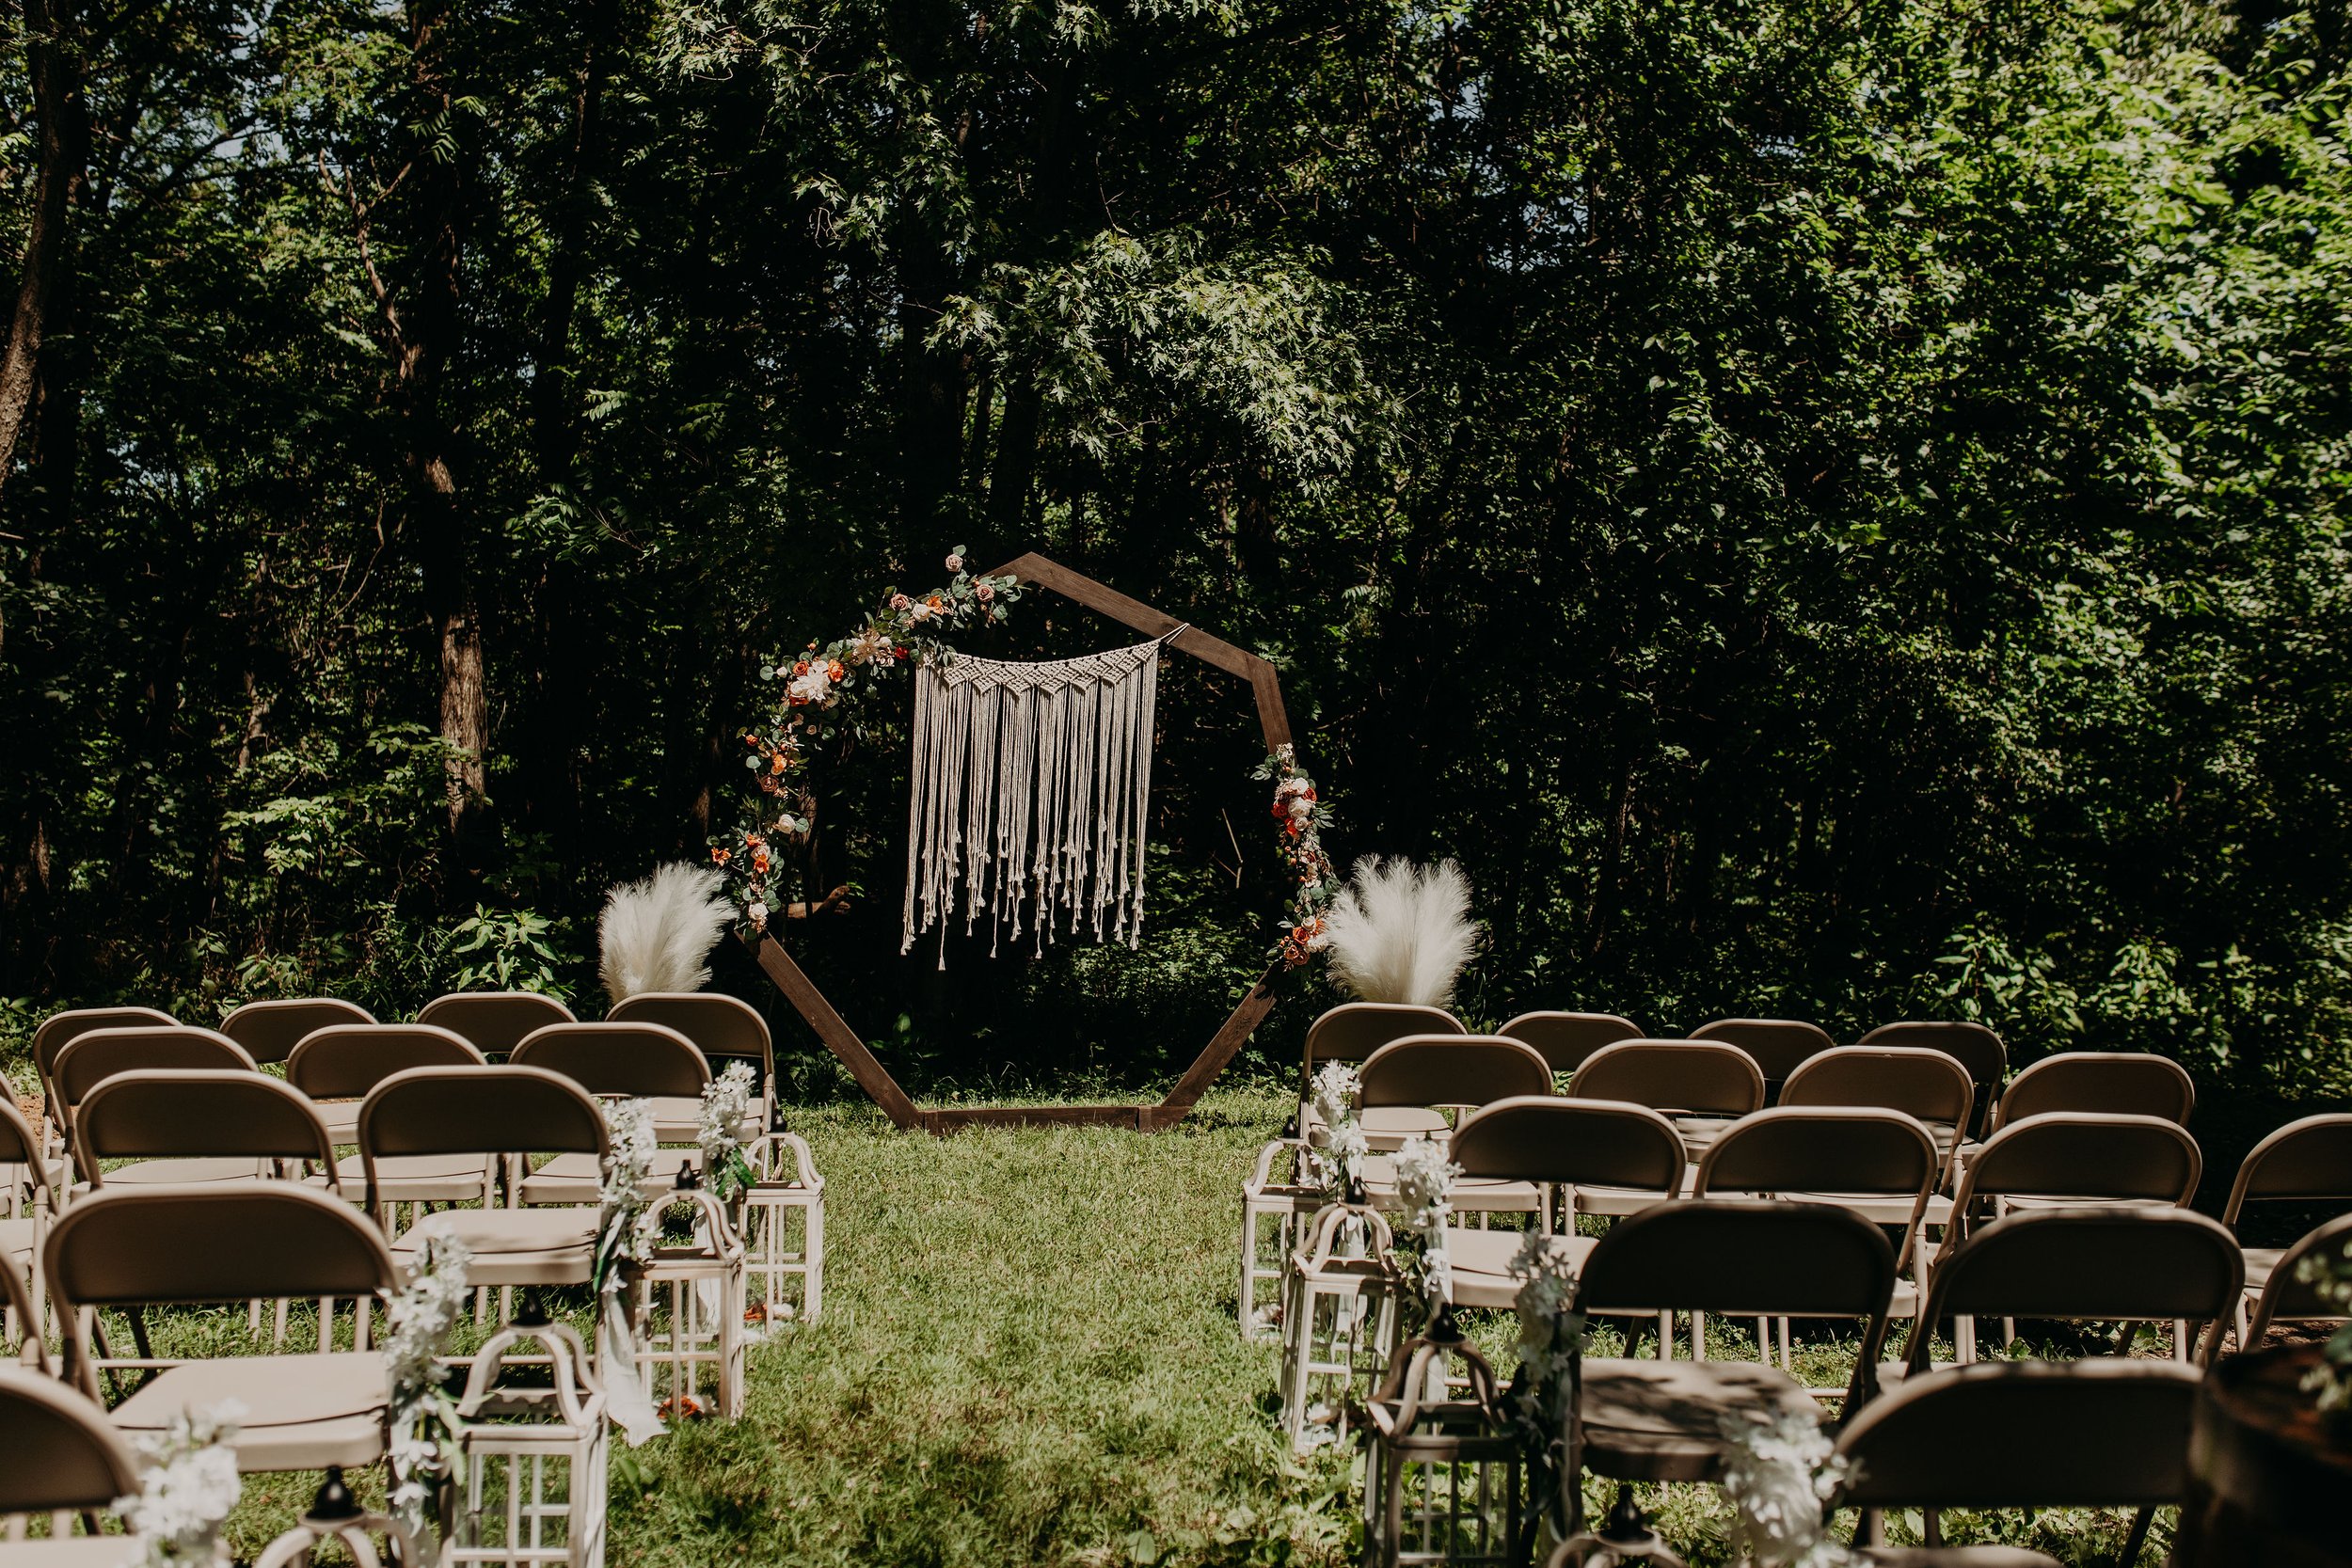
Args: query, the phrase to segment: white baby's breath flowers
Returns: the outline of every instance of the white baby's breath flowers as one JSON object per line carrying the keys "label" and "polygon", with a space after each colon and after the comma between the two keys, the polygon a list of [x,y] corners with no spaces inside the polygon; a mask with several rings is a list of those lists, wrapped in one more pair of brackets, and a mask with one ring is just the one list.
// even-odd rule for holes
{"label": "white baby's breath flowers", "polygon": [[1320,1129],[1311,1129],[1311,1144],[1307,1158],[1311,1176],[1331,1197],[1340,1197],[1359,1179],[1370,1148],[1356,1113],[1360,1091],[1360,1076],[1350,1065],[1327,1062],[1311,1082],[1310,1115]]}
{"label": "white baby's breath flowers", "polygon": [[658,1232],[659,1217],[645,1190],[659,1148],[651,1103],[639,1098],[609,1101],[603,1106],[612,1146],[601,1175],[599,1189],[600,1220],[595,1281],[600,1291],[609,1273],[621,1260],[642,1261],[649,1256]]}
{"label": "white baby's breath flowers", "polygon": [[146,1568],[179,1568],[215,1560],[221,1526],[241,1499],[241,1481],[233,1451],[229,1444],[246,1412],[242,1404],[230,1400],[199,1411],[183,1411],[161,1433],[138,1439],[138,1449],[149,1460],[140,1493],[117,1499],[113,1511],[146,1542]]}
{"label": "white baby's breath flowers", "polygon": [[742,1154],[742,1132],[752,1107],[756,1075],[749,1062],[736,1061],[704,1088],[699,1116],[698,1137],[707,1185],[723,1203],[753,1180],[754,1175]]}
{"label": "white baby's breath flowers", "polygon": [[1836,1453],[1834,1441],[1812,1412],[1786,1411],[1766,1418],[1743,1412],[1724,1417],[1721,1426],[1728,1446],[1722,1484],[1735,1505],[1741,1540],[1758,1568],[1858,1568],[1863,1560],[1827,1534],[1826,1509],[1848,1475],[1849,1463]]}
{"label": "white baby's breath flowers", "polygon": [[1406,1142],[1394,1157],[1397,1196],[1406,1230],[1420,1242],[1418,1264],[1413,1266],[1424,1299],[1433,1307],[1451,1298],[1451,1275],[1445,1236],[1452,1211],[1448,1196],[1452,1182],[1461,1175],[1461,1167],[1449,1162],[1441,1146],[1427,1138],[1416,1137]]}
{"label": "white baby's breath flowers", "polygon": [[461,1240],[427,1230],[420,1238],[410,1282],[388,1306],[384,1349],[391,1395],[389,1416],[391,1512],[414,1533],[424,1529],[434,1484],[443,1476],[455,1477],[460,1459],[455,1405],[441,1385],[439,1360],[449,1333],[466,1305],[471,1253]]}

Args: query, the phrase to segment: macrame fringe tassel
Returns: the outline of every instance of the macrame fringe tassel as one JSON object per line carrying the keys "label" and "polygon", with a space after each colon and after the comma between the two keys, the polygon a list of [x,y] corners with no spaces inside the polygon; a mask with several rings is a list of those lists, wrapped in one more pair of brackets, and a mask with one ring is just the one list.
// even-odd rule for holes
{"label": "macrame fringe tassel", "polygon": [[1162,640],[1059,662],[1012,663],[955,656],[918,668],[913,734],[907,882],[902,916],[902,952],[935,926],[943,927],[961,898],[967,934],[985,914],[992,927],[992,954],[1007,934],[1018,942],[1025,925],[1036,950],[1084,924],[1096,939],[1139,943],[1157,667]]}

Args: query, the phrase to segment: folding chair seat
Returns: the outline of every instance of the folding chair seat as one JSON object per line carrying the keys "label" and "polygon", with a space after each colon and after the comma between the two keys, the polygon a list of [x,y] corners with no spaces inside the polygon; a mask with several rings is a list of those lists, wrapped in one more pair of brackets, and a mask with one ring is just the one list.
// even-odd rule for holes
{"label": "folding chair seat", "polygon": [[[357,1147],[358,1115],[366,1096],[384,1079],[416,1067],[469,1067],[485,1065],[481,1051],[452,1030],[426,1024],[337,1024],[314,1031],[300,1042],[286,1062],[287,1082],[310,1098],[337,1148]],[[493,1164],[487,1155],[463,1153],[390,1157],[379,1162],[375,1179],[378,1196],[386,1205],[492,1202],[494,1183]],[[365,1188],[367,1178],[359,1154],[342,1156],[334,1166],[338,1182],[347,1193]]]}
{"label": "folding chair seat", "polygon": [[[1764,1107],[1766,1084],[1757,1065],[1738,1045],[1713,1040],[1636,1039],[1611,1044],[1591,1055],[1572,1078],[1567,1095],[1574,1099],[1617,1101],[1647,1106],[1664,1113],[1675,1125],[1692,1161],[1732,1122]],[[1632,1212],[1596,1195],[1579,1195],[1588,1212],[1621,1213]],[[1650,1201],[1645,1196],[1633,1200],[1637,1208]]]}
{"label": "folding chair seat", "polygon": [[68,1044],[84,1035],[101,1029],[121,1028],[177,1027],[180,1022],[167,1013],[151,1007],[119,1007],[69,1009],[52,1015],[36,1029],[30,1043],[40,1090],[44,1098],[43,1146],[48,1157],[42,1167],[49,1186],[54,1189],[62,1184],[69,1164],[61,1153],[66,1130],[53,1079],[55,1061]]}
{"label": "folding chair seat", "polygon": [[1981,1138],[1993,1104],[2007,1080],[2008,1061],[2005,1044],[1997,1033],[1979,1022],[1905,1021],[1878,1025],[1861,1037],[1858,1046],[1918,1048],[1936,1050],[1963,1063],[1973,1084],[1972,1111],[1963,1130],[1964,1138]]}
{"label": "folding chair seat", "polygon": [[303,1037],[318,1029],[340,1024],[369,1024],[377,1022],[364,1007],[335,997],[275,999],[247,1003],[232,1010],[222,1022],[219,1032],[245,1047],[258,1063],[278,1063],[287,1059]]}
{"label": "folding chair seat", "polygon": [[1974,1085],[1965,1065],[1938,1050],[1920,1047],[1857,1045],[1823,1052],[1799,1065],[1784,1085],[1777,1102],[1781,1106],[1842,1106],[1873,1107],[1902,1112],[1923,1124],[1931,1134],[1939,1158],[1938,1185],[1947,1177],[1956,1148],[1967,1131],[1974,1105]]}
{"label": "folding chair seat", "polygon": [[1818,1025],[1802,1020],[1735,1018],[1713,1021],[1691,1032],[1690,1038],[1720,1041],[1740,1047],[1756,1063],[1767,1085],[1767,1102],[1804,1060],[1834,1048],[1836,1041]]}
{"label": "folding chair seat", "polygon": [[[2242,1261],[2228,1231],[2212,1219],[2185,1209],[2081,1208],[2015,1213],[1983,1226],[1938,1259],[1899,1373],[1914,1376],[1931,1370],[1932,1327],[1948,1318],[1956,1321],[1955,1344],[1962,1363],[1975,1359],[1974,1319],[1981,1316],[2068,1322],[2208,1323],[2226,1320],[2243,1284]],[[2193,1337],[2184,1328],[2176,1338],[2176,1359],[2186,1360]]]}
{"label": "folding chair seat", "polygon": [[[552,1024],[534,1033],[516,1045],[509,1064],[560,1073],[594,1096],[642,1099],[652,1104],[657,1140],[665,1145],[691,1144],[698,1137],[703,1088],[712,1080],[708,1063],[689,1038],[666,1025],[644,1022]],[[561,1154],[520,1178],[517,1195],[522,1205],[595,1203],[597,1199],[601,1161],[581,1150]],[[680,1167],[700,1172],[701,1154],[697,1148],[662,1149],[646,1180],[647,1190],[671,1187]]]}
{"label": "folding chair seat", "polygon": [[[1841,1426],[1836,1447],[1851,1467],[1835,1507],[1862,1510],[1855,1539],[1865,1561],[1892,1568],[2059,1568],[2055,1559],[2015,1546],[1942,1546],[1939,1513],[1947,1509],[2131,1507],[2141,1511],[2119,1561],[2137,1562],[2151,1509],[2183,1500],[2188,1490],[2188,1444],[2200,1378],[2194,1370],[2165,1362],[2097,1360],[2064,1363],[1996,1362],[1953,1368],[1915,1378],[1863,1408]],[[1922,1509],[1930,1544],[1916,1549],[1882,1546],[1883,1511]]]}
{"label": "folding chair seat", "polygon": [[[2263,1139],[2242,1163],[2221,1217],[2223,1225],[2239,1231],[2248,1202],[2352,1202],[2352,1114],[2331,1113],[2308,1117],[2287,1123]],[[2286,1248],[2246,1245],[2246,1297],[2234,1316],[2242,1338],[2248,1327],[2247,1311],[2272,1275]]]}
{"label": "folding chair seat", "polygon": [[[537,1154],[592,1155],[599,1169],[610,1149],[609,1131],[597,1102],[569,1078],[542,1069],[511,1065],[409,1069],[380,1083],[362,1105],[358,1133],[368,1211],[382,1214],[387,1206],[379,1173],[390,1159],[453,1155],[529,1157]],[[455,1235],[474,1254],[469,1281],[477,1287],[578,1285],[591,1280],[599,1210],[592,1203],[583,1207],[450,1209],[420,1218],[392,1243],[392,1256],[405,1261],[412,1258],[421,1233]]]}
{"label": "folding chair seat", "polygon": [[[2240,1352],[2256,1349],[2274,1323],[2342,1323],[2348,1321],[2340,1307],[2320,1298],[2312,1285],[2296,1277],[2301,1260],[2312,1255],[2343,1259],[2352,1248],[2352,1213],[2324,1223],[2282,1252],[2269,1275],[2240,1340]],[[2218,1349],[2221,1324],[2215,1324],[2207,1359]]]}
{"label": "folding chair seat", "polygon": [[[1492,1037],[1412,1036],[1383,1046],[1362,1064],[1360,1114],[1372,1149],[1394,1151],[1412,1136],[1429,1136],[1444,1143],[1452,1134],[1445,1112],[1466,1112],[1505,1098],[1549,1095],[1552,1082],[1549,1068],[1538,1053],[1519,1041]],[[1462,1178],[1450,1190],[1450,1200],[1457,1211],[1479,1212],[1536,1212],[1542,1196],[1532,1183]],[[1365,1188],[1375,1203],[1389,1202],[1395,1192],[1393,1160],[1376,1153],[1366,1161]],[[1428,1133],[1401,1133],[1391,1112],[1437,1117],[1438,1127]]]}
{"label": "folding chair seat", "polygon": [[415,1020],[418,1024],[450,1030],[469,1042],[485,1057],[504,1057],[526,1036],[548,1024],[577,1022],[569,1007],[556,998],[532,991],[471,991],[444,994],[426,1004]]}
{"label": "folding chair seat", "polygon": [[[1917,1287],[1899,1272],[1915,1261],[1920,1230],[1941,1166],[1931,1132],[1921,1122],[1899,1110],[1843,1106],[1783,1106],[1763,1110],[1732,1124],[1702,1156],[1692,1185],[1693,1197],[1741,1196],[1777,1198],[1840,1207],[1872,1223],[1900,1230],[1894,1249],[1899,1273],[1889,1300],[1889,1315],[1908,1318],[1917,1309]],[[1781,1362],[1794,1369],[1788,1320],[1780,1320]],[[1704,1318],[1693,1314],[1693,1342],[1704,1350]],[[1759,1330],[1759,1346],[1770,1355],[1770,1343]]]}
{"label": "folding chair seat", "polygon": [[1571,1076],[1595,1051],[1620,1040],[1645,1037],[1642,1029],[1631,1022],[1614,1015],[1566,1011],[1534,1011],[1518,1015],[1501,1026],[1496,1034],[1526,1042],[1543,1054],[1555,1075]]}
{"label": "folding chair seat", "polygon": [[[278,1471],[367,1466],[386,1453],[389,1375],[384,1356],[365,1347],[365,1311],[356,1314],[358,1349],[335,1351],[333,1300],[381,1305],[402,1277],[376,1227],[337,1197],[290,1182],[258,1182],[238,1187],[111,1189],[92,1194],[61,1214],[45,1245],[45,1266],[64,1337],[68,1373],[92,1399],[100,1397],[102,1372],[157,1368],[158,1372],[110,1412],[116,1427],[131,1433],[161,1431],[182,1413],[234,1401],[246,1407],[233,1445],[242,1471]],[[317,1352],[180,1360],[105,1355],[94,1344],[83,1310],[220,1303],[263,1297],[310,1299],[321,1303]]]}
{"label": "folding chair seat", "polygon": [[[1569,1101],[1547,1094],[1502,1099],[1469,1114],[1454,1132],[1449,1153],[1470,1180],[1565,1188],[1570,1195],[1565,1225],[1544,1243],[1581,1268],[1597,1241],[1575,1233],[1573,1194],[1589,1182],[1621,1193],[1647,1191],[1655,1202],[1673,1196],[1682,1178],[1686,1159],[1681,1140],[1662,1115],[1637,1105]],[[1523,1242],[1523,1233],[1453,1227],[1446,1235],[1455,1305],[1506,1309],[1515,1303],[1519,1283],[1509,1272]]]}
{"label": "folding chair seat", "polygon": [[[1862,1348],[1845,1401],[1850,1413],[1870,1396],[1895,1275],[1893,1250],[1879,1228],[1841,1208],[1773,1201],[1697,1198],[1654,1206],[1619,1221],[1589,1253],[1580,1283],[1579,1304],[1588,1312],[1636,1315],[1681,1309],[1751,1316],[1850,1318],[1863,1321]],[[1562,1473],[1571,1536],[1580,1528],[1584,1471],[1621,1481],[1714,1481],[1720,1480],[1727,1449],[1722,1420],[1733,1413],[1815,1412],[1814,1398],[1789,1373],[1757,1363],[1583,1357]]]}
{"label": "folding chair seat", "polygon": [[[74,1156],[82,1177],[78,1196],[106,1190],[164,1186],[239,1184],[276,1179],[301,1180],[309,1167],[335,1191],[332,1144],[306,1097],[283,1083],[256,1070],[147,1069],[111,1074],[89,1090],[75,1113]],[[105,1161],[136,1162],[107,1171]]]}
{"label": "folding chair seat", "polygon": [[140,1492],[141,1483],[138,1461],[102,1408],[80,1391],[41,1372],[19,1367],[0,1367],[0,1514],[15,1519],[33,1514],[51,1515],[50,1538],[0,1542],[0,1563],[9,1568],[117,1568],[147,1560],[145,1541],[134,1534],[69,1534],[73,1514],[103,1520],[117,1498]]}
{"label": "folding chair seat", "polygon": [[[1402,1004],[1348,1003],[1326,1011],[1310,1026],[1306,1039],[1295,1126],[1301,1138],[1312,1136],[1311,1103],[1312,1080],[1323,1066],[1329,1062],[1362,1063],[1390,1042],[1413,1036],[1467,1034],[1458,1019],[1439,1008]],[[1380,1131],[1401,1143],[1405,1137],[1442,1132],[1447,1125],[1443,1117],[1422,1107],[1387,1107]]]}
{"label": "folding chair seat", "polygon": [[[103,1081],[119,1073],[137,1070],[257,1072],[255,1062],[239,1045],[212,1030],[175,1025],[110,1028],[91,1031],[73,1039],[59,1053],[53,1067],[54,1098],[71,1152],[78,1142],[77,1119],[80,1103]],[[240,1180],[255,1174],[251,1162],[227,1158],[186,1166],[173,1180]],[[75,1196],[71,1187],[61,1196]]]}

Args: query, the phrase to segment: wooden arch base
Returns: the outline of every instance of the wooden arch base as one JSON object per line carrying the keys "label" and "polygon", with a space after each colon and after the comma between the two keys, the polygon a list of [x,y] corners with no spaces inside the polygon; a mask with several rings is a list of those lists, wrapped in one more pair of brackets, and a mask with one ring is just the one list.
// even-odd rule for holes
{"label": "wooden arch base", "polygon": [[[745,938],[760,966],[866,1093],[900,1129],[946,1133],[970,1126],[1073,1125],[1116,1127],[1153,1132],[1171,1126],[1185,1116],[1270,1010],[1281,964],[1274,963],[1244,995],[1218,1031],[1163,1100],[1151,1105],[918,1107],[777,940],[762,932]],[[1184,623],[1037,553],[1027,553],[986,575],[1014,577],[1025,585],[1048,589],[1146,634],[1161,638]],[[1274,668],[1262,657],[1187,626],[1168,645],[1248,680],[1269,753],[1293,740]]]}

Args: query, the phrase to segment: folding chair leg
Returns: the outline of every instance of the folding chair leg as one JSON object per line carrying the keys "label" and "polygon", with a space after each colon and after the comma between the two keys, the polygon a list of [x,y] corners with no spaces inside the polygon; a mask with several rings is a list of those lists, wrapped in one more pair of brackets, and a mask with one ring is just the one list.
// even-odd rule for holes
{"label": "folding chair leg", "polygon": [[2153,1520],[2153,1505],[2143,1505],[2136,1513],[2119,1560],[2119,1568],[2135,1568]]}

